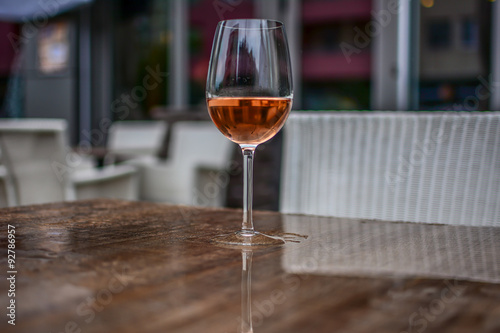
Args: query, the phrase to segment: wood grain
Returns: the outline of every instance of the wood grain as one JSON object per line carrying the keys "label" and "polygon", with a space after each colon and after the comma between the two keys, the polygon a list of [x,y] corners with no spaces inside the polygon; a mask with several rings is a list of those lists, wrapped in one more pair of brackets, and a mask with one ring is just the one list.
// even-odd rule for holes
{"label": "wood grain", "polygon": [[[0,210],[0,248],[7,249],[7,224],[16,226],[16,327],[8,325],[5,313],[0,323],[0,332],[239,332],[241,318],[242,254],[240,250],[219,247],[209,242],[213,236],[238,229],[242,211],[226,209],[213,209],[108,200],[94,200],[19,207]],[[291,243],[279,247],[254,249],[251,271],[251,301],[254,332],[263,332],[500,332],[500,262],[500,231],[496,228],[474,228],[432,225],[409,224],[302,216],[291,216],[268,212],[255,212],[255,223],[258,230],[267,232],[286,231],[307,234],[308,238],[299,244]],[[6,310],[8,285],[5,277],[0,282],[0,306]],[[7,272],[7,259],[5,253],[0,260],[1,272]],[[398,240],[408,244],[408,252]],[[473,239],[467,243],[459,239]]]}

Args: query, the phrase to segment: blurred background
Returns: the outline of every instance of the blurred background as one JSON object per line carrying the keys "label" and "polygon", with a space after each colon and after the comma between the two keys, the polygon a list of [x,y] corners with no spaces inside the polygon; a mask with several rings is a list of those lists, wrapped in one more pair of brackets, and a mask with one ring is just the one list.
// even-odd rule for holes
{"label": "blurred background", "polygon": [[[235,18],[275,18],[285,22],[292,50],[295,81],[294,109],[364,109],[368,110],[397,109],[398,31],[405,34],[401,48],[410,48],[411,59],[407,59],[414,74],[410,102],[406,109],[421,110],[453,110],[490,109],[491,40],[499,34],[491,23],[493,0],[429,0],[413,1],[408,31],[403,31],[398,21],[398,0],[166,0],[67,0],[64,7],[56,0],[37,1],[23,0],[23,7],[16,1],[2,0],[0,4],[0,101],[2,117],[49,117],[60,116],[67,119],[74,130],[72,140],[87,140],[80,132],[98,126],[102,116],[117,119],[148,119],[156,106],[169,106],[187,110],[204,104],[204,92],[207,69],[215,27],[219,20]],[[140,89],[149,69],[158,73],[160,80],[151,83],[150,89]],[[476,97],[476,88],[482,85],[482,89]],[[478,97],[480,104],[470,98]]]}
{"label": "blurred background", "polygon": [[[500,64],[497,58],[500,53],[500,12],[498,4],[493,0],[286,0],[32,0],[16,1],[0,0],[0,118],[61,118],[67,120],[71,145],[104,146],[107,139],[104,121],[172,119],[172,115],[185,115],[186,119],[206,111],[204,89],[213,36],[218,20],[238,18],[264,18],[277,19],[285,23],[291,50],[295,90],[293,110],[450,110],[457,111],[500,110]],[[279,142],[275,148],[267,149],[271,157],[279,152]],[[277,202],[273,204],[263,208],[277,208]],[[271,161],[275,166],[279,169],[279,161]]]}

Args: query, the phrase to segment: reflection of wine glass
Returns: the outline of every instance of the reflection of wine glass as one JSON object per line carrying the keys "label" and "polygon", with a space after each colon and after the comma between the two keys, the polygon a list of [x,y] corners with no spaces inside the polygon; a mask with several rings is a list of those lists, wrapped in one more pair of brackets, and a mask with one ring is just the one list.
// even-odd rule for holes
{"label": "reflection of wine glass", "polygon": [[227,244],[244,245],[264,245],[284,242],[278,237],[270,237],[255,231],[252,218],[253,172],[253,160],[256,146],[272,138],[283,126],[291,109],[293,95],[291,69],[288,46],[283,24],[276,21],[252,19],[220,21],[214,39],[207,81],[206,97],[210,115],[217,128],[228,138],[241,146],[244,160],[244,193],[242,230],[234,234],[218,237],[216,241]]}
{"label": "reflection of wine glass", "polygon": [[242,249],[242,266],[241,289],[241,322],[240,333],[248,333],[253,332],[251,302],[251,273],[252,259],[253,251],[246,249]]}

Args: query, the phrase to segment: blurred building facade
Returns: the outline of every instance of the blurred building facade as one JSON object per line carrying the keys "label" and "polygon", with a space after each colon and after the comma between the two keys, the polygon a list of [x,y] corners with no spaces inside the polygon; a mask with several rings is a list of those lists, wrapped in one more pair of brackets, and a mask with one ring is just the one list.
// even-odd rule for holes
{"label": "blurred building facade", "polygon": [[[201,109],[204,105],[205,82],[214,31],[219,20],[238,18],[272,18],[285,22],[294,66],[295,109],[354,110],[500,110],[500,93],[494,83],[500,81],[500,66],[497,59],[500,41],[498,24],[500,13],[498,1],[482,0],[427,0],[413,1],[383,0],[198,0],[81,0],[71,9],[57,10],[58,1],[36,1],[31,14],[0,24],[0,99],[2,116],[47,117],[66,117],[74,131],[73,143],[81,141],[102,146],[109,121],[121,119],[148,119],[157,106],[168,106],[173,110]],[[5,18],[0,4],[0,21]]]}

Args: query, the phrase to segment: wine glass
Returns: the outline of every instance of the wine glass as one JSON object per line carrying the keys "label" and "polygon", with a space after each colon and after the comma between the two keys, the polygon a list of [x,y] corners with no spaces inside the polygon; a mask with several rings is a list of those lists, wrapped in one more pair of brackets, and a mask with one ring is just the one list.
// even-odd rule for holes
{"label": "wine glass", "polygon": [[279,21],[255,19],[237,19],[219,22],[215,34],[207,79],[206,97],[210,117],[218,129],[229,139],[241,146],[244,162],[244,185],[242,230],[233,234],[216,237],[215,241],[226,244],[243,245],[263,245],[283,243],[283,238],[275,236],[265,235],[254,230],[252,215],[253,177],[253,162],[255,150],[258,145],[271,139],[283,126],[289,114],[292,105],[293,93],[291,67],[287,40],[283,24]]}

